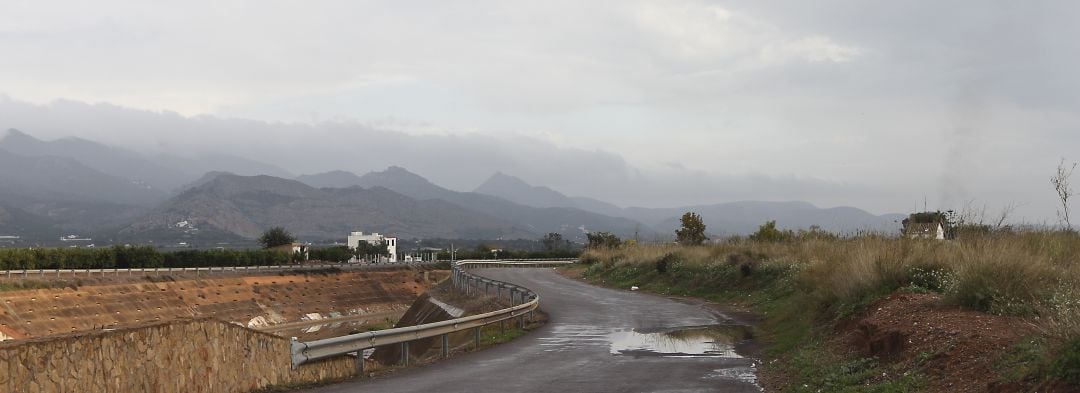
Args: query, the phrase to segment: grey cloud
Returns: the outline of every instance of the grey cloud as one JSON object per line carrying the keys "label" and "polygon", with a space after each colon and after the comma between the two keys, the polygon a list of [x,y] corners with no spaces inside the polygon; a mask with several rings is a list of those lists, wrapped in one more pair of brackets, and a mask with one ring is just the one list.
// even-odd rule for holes
{"label": "grey cloud", "polygon": [[992,206],[1015,201],[1026,204],[1022,214],[1034,220],[1055,216],[1045,178],[1060,157],[1079,159],[1080,97],[1080,46],[1075,45],[1080,5],[1057,1],[872,2],[847,0],[754,2],[674,0],[670,1],[426,2],[269,3],[252,9],[225,0],[206,7],[182,3],[153,7],[125,1],[63,6],[36,3],[15,9],[0,5],[0,92],[39,103],[62,98],[184,113],[161,113],[61,102],[42,107],[6,102],[0,120],[42,137],[76,135],[139,148],[174,152],[235,151],[303,173],[339,169],[361,172],[396,163],[457,189],[470,189],[496,169],[575,195],[595,196],[622,204],[663,205],[742,199],[804,199],[824,205],[854,205],[881,212],[907,210],[925,195],[938,207],[950,208],[974,197]]}

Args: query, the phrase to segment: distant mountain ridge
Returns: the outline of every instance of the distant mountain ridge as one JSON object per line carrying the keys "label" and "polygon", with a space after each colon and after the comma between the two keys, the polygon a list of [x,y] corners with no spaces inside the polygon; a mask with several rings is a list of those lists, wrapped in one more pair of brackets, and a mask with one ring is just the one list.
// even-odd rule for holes
{"label": "distant mountain ridge", "polygon": [[288,172],[275,166],[235,156],[215,154],[205,154],[195,158],[187,158],[171,155],[166,155],[154,157],[76,137],[69,137],[48,141],[41,140],[16,129],[9,129],[0,140],[0,149],[26,157],[53,157],[70,159],[102,173],[151,187],[164,194],[168,193],[210,171],[220,170],[243,174],[264,174],[287,177],[291,176]]}
{"label": "distant mountain ridge", "polygon": [[537,239],[549,232],[561,233],[566,239],[583,242],[587,232],[606,231],[620,236],[662,241],[671,239],[682,214],[690,210],[701,214],[712,235],[734,235],[750,233],[767,220],[776,220],[781,228],[805,228],[815,225],[835,233],[863,230],[895,232],[903,215],[874,215],[854,207],[819,208],[805,202],[766,202],[750,201],[666,208],[626,208],[587,197],[569,197],[551,188],[531,184],[498,170],[471,193],[447,189],[398,165],[360,175],[340,170],[294,177],[276,166],[235,156],[211,155],[203,159],[162,156],[152,157],[78,138],[43,141],[13,129],[0,137],[0,230],[1,234],[55,239],[62,233],[87,233],[134,242],[165,241],[211,241],[250,240],[270,226],[284,226],[308,240],[341,239],[351,230],[377,231],[418,238],[432,237],[481,239],[514,238]]}
{"label": "distant mountain ridge", "polygon": [[615,217],[622,217],[638,221],[663,234],[672,234],[681,224],[678,219],[686,212],[696,212],[702,216],[709,232],[718,235],[732,235],[747,234],[757,230],[760,225],[769,220],[776,220],[779,227],[789,229],[807,228],[817,226],[832,232],[843,233],[858,231],[893,232],[897,226],[897,222],[904,217],[896,214],[878,216],[854,207],[819,208],[809,203],[797,201],[786,202],[748,201],[666,208],[644,208],[636,207],[624,208],[608,203],[585,197],[569,197],[547,187],[535,187],[520,179],[497,171],[478,188],[476,192],[501,197],[522,204],[533,206],[567,206]]}
{"label": "distant mountain ridge", "polygon": [[585,233],[595,231],[608,231],[623,236],[630,237],[636,233],[646,236],[654,235],[653,231],[645,225],[627,218],[608,216],[571,207],[535,207],[513,202],[499,197],[473,192],[461,192],[445,189],[401,167],[392,166],[381,172],[372,172],[361,176],[360,187],[385,187],[410,197],[423,200],[440,199],[470,210],[487,213],[511,222],[519,223],[534,232],[541,234],[552,232],[561,233],[565,238],[581,241],[585,241]]}
{"label": "distant mountain ridge", "polygon": [[351,230],[375,231],[409,238],[440,237],[447,238],[468,238],[531,237],[536,235],[513,224],[484,214],[466,210],[442,201],[417,201],[383,188],[315,188],[296,181],[268,176],[241,176],[219,172],[203,183],[184,191],[120,231],[122,238],[134,238],[150,233],[157,238],[201,240],[218,236],[253,239],[268,227],[283,226],[301,238],[312,240],[344,238]]}
{"label": "distant mountain ridge", "polygon": [[53,156],[23,156],[0,148],[0,195],[7,195],[10,200],[26,199],[40,201],[104,202],[137,205],[150,205],[163,199],[164,193],[152,187],[129,180],[109,175],[88,167],[72,159]]}
{"label": "distant mountain ridge", "polygon": [[315,174],[301,175],[294,179],[312,187],[321,188],[344,188],[361,185],[361,177],[351,172],[338,170]]}

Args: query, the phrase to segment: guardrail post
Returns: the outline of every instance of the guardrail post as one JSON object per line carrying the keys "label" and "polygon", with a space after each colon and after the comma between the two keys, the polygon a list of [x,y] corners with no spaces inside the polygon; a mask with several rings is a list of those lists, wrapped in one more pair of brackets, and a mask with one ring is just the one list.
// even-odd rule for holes
{"label": "guardrail post", "polygon": [[409,360],[409,343],[410,342],[406,341],[402,343],[401,347],[402,355],[401,360],[401,364],[405,366],[408,366]]}
{"label": "guardrail post", "polygon": [[480,348],[481,340],[481,327],[476,327],[474,333],[474,346],[475,350]]}
{"label": "guardrail post", "polygon": [[358,378],[363,378],[364,374],[365,362],[363,355],[363,351],[356,351],[356,366],[357,374]]}
{"label": "guardrail post", "polygon": [[449,343],[448,334],[443,334],[442,337],[442,357],[444,358],[448,357],[449,353]]}

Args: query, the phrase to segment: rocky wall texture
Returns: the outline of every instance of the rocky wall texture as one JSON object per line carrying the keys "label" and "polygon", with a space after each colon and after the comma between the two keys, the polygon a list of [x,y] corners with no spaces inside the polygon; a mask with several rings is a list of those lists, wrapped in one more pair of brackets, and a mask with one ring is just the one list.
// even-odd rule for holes
{"label": "rocky wall texture", "polygon": [[140,326],[118,330],[75,334],[46,339],[26,340],[0,344],[0,392],[107,392],[111,393],[144,392],[248,392],[271,385],[286,385],[355,376],[355,360],[346,356],[303,365],[297,371],[290,368],[289,340],[217,320],[201,318]]}

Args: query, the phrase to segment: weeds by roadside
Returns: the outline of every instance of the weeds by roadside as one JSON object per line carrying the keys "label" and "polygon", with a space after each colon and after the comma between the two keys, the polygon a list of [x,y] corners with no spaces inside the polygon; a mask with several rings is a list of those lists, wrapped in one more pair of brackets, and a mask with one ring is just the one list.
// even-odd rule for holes
{"label": "weeds by roadside", "polygon": [[[766,317],[763,328],[771,333],[771,354],[802,350],[819,333],[860,312],[869,304],[897,290],[938,293],[944,303],[997,315],[1020,316],[1037,325],[1044,336],[1045,367],[1033,367],[1018,378],[1060,380],[1080,384],[1080,372],[1075,365],[1080,352],[1080,237],[1066,232],[1032,232],[966,238],[954,241],[930,241],[867,236],[852,239],[816,238],[781,241],[738,241],[703,247],[643,246],[588,250],[580,260],[588,266],[584,277],[606,285],[628,288],[633,285],[662,294],[694,296],[722,302],[736,302],[750,306]],[[887,382],[895,387],[918,386],[918,378],[912,377],[909,382]]]}

